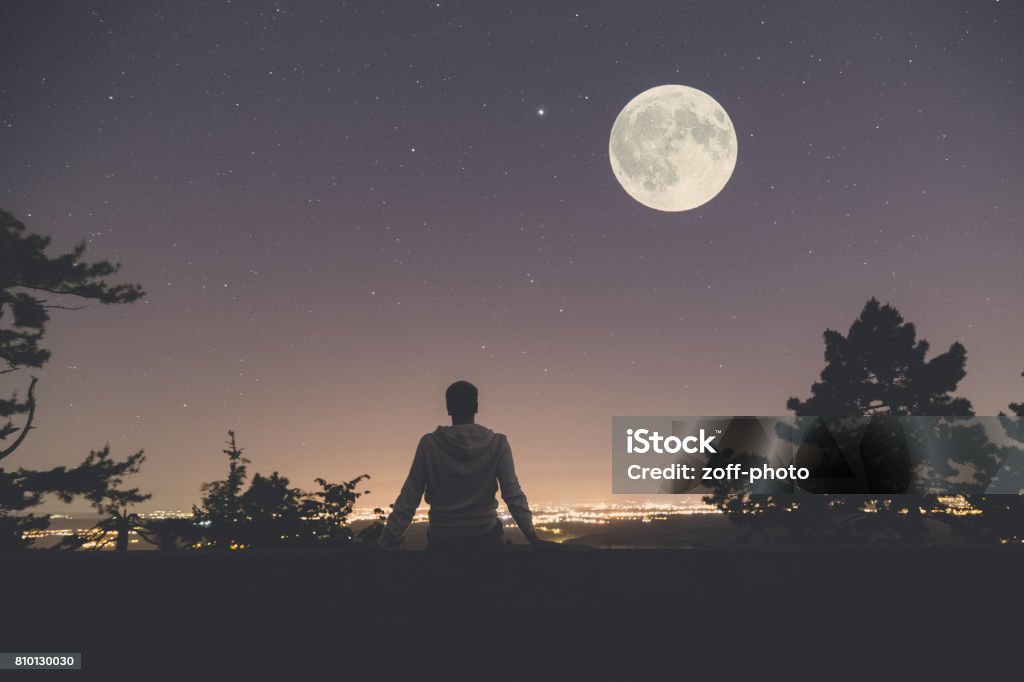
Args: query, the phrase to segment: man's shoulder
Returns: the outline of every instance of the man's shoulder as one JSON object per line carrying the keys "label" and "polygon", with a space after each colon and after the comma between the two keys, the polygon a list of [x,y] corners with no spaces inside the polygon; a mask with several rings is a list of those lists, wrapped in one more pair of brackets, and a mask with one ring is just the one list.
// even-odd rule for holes
{"label": "man's shoulder", "polygon": [[477,423],[476,425],[492,433],[494,438],[503,441],[507,442],[507,436],[503,433],[482,424]]}
{"label": "man's shoulder", "polygon": [[[436,442],[440,439],[444,439],[443,431],[447,428],[452,428],[440,425],[432,431],[423,434],[419,440],[419,445],[428,445]],[[493,434],[493,438],[499,443],[508,444],[508,437],[503,433],[495,431],[477,423],[475,426],[479,426]]]}

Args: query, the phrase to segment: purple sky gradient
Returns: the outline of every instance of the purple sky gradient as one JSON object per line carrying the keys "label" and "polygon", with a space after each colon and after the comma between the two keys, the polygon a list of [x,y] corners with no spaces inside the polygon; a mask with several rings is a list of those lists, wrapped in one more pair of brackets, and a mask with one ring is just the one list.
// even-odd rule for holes
{"label": "purple sky gradient", "polygon": [[[1024,11],[1014,2],[946,3],[914,3],[539,3],[376,2],[15,3],[0,8],[0,205],[65,248],[85,238],[93,257],[122,261],[124,278],[146,286],[145,303],[57,314],[47,334],[54,360],[40,373],[38,428],[5,466],[71,465],[108,441],[120,457],[144,447],[149,457],[136,482],[155,496],[146,508],[188,508],[202,483],[224,475],[221,442],[233,428],[257,472],[280,471],[302,486],[370,473],[371,505],[393,502],[419,436],[444,421],[442,390],[454,379],[468,379],[481,387],[481,422],[509,435],[525,490],[535,502],[610,499],[611,415],[783,414],[787,397],[807,394],[822,365],[824,328],[846,329],[871,295],[895,304],[939,353],[959,339],[969,349],[968,376],[960,390],[985,415],[1024,398],[1023,268]],[[620,108],[639,92],[665,82],[700,87],[726,107],[739,137],[739,161],[728,187],[710,203],[687,213],[659,213],[634,202],[616,183],[607,160],[608,133]],[[8,377],[3,391],[27,384],[27,376]]]}

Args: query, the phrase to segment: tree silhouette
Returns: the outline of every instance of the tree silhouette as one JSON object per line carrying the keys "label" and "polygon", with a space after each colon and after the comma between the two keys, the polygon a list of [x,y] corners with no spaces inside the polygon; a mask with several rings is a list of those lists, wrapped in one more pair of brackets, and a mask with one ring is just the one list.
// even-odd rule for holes
{"label": "tree silhouette", "polygon": [[[922,539],[925,534],[921,513],[936,506],[935,499],[913,495],[891,498],[885,494],[905,494],[915,470],[907,451],[907,439],[918,442],[926,436],[917,429],[906,432],[901,423],[889,417],[912,416],[942,416],[971,417],[974,413],[969,399],[952,395],[966,374],[966,348],[955,341],[945,353],[926,359],[930,346],[926,340],[917,338],[915,325],[905,321],[896,308],[871,297],[845,336],[831,329],[824,332],[826,365],[806,401],[791,397],[786,406],[798,416],[871,417],[861,449],[871,491],[884,494],[859,500],[850,498],[835,502],[848,509],[847,526],[877,538],[885,531],[895,532],[901,539]],[[848,423],[817,421],[805,437],[805,443],[816,444],[831,431],[841,433]],[[930,475],[934,484],[944,482],[955,473],[947,460],[916,469],[917,475]],[[974,432],[972,444],[981,446]],[[956,436],[962,435],[955,425]]]}
{"label": "tree silhouette", "polygon": [[[84,262],[86,246],[83,241],[67,253],[50,257],[46,253],[51,241],[49,237],[28,233],[25,225],[8,212],[0,210],[0,375],[12,375],[22,370],[41,368],[50,358],[50,351],[42,345],[51,310],[75,310],[77,306],[68,304],[67,299],[85,299],[107,304],[125,303],[137,300],[144,294],[136,284],[111,285],[106,279],[118,271],[119,266],[106,261]],[[28,470],[6,471],[0,467],[0,551],[25,548],[28,544],[23,537],[24,532],[48,528],[48,517],[30,514],[26,511],[39,504],[47,493],[60,492],[62,485],[78,485],[74,476],[93,476],[94,490],[102,489],[105,463],[92,458],[71,470],[60,467],[43,473]],[[30,377],[22,397],[17,388],[0,401],[0,461],[9,456],[23,444],[30,431],[35,427],[37,377]],[[23,417],[20,427],[14,422]]]}
{"label": "tree silhouette", "polygon": [[204,492],[201,507],[193,506],[193,514],[201,524],[221,528],[232,528],[244,518],[241,496],[247,475],[246,465],[250,461],[242,456],[242,449],[237,446],[236,437],[234,431],[228,431],[227,448],[222,451],[229,458],[229,472],[225,479],[203,484],[201,488]]}
{"label": "tree silhouette", "polygon": [[140,536],[159,550],[164,551],[178,551],[197,548],[203,543],[203,536],[202,529],[195,524],[194,517],[186,518],[171,518],[147,519],[135,530]]}
{"label": "tree silhouette", "polygon": [[[344,546],[355,539],[347,521],[357,499],[368,491],[357,490],[361,483],[370,477],[363,475],[342,483],[333,483],[321,478],[315,479],[321,490],[311,493],[290,485],[290,480],[275,471],[268,476],[255,473],[246,489],[248,460],[243,457],[233,432],[229,432],[228,447],[223,451],[230,461],[226,479],[203,484],[204,495],[200,504],[193,507],[193,526],[199,537],[185,544],[196,549],[220,549],[243,550],[254,548],[331,546]],[[161,539],[164,544],[173,544],[166,536]],[[168,524],[161,524],[161,531],[168,530]]]}
{"label": "tree silhouette", "polygon": [[[39,504],[48,493],[67,503],[82,497],[103,513],[127,515],[126,506],[148,499],[149,495],[141,494],[137,488],[121,490],[124,477],[137,472],[144,458],[141,451],[130,456],[124,461],[113,460],[110,455],[110,448],[107,446],[98,451],[94,451],[79,465],[69,468],[63,466],[44,471],[21,469],[14,472],[0,472],[0,549],[24,549],[30,544],[21,537],[25,531],[42,529],[48,526],[47,518],[16,513]],[[115,522],[105,518],[108,533],[122,530]],[[60,546],[73,548],[82,545],[73,539]],[[126,549],[128,528],[120,539]]]}
{"label": "tree silhouette", "polygon": [[[129,507],[149,499],[152,495],[141,493],[138,488],[121,489],[124,477],[138,472],[145,459],[143,451],[135,453],[122,462],[114,462],[109,458],[110,450],[108,446],[99,451],[90,453],[83,467],[76,469],[61,482],[56,495],[64,501],[69,501],[77,495],[87,500],[103,517],[94,527],[85,533],[65,540],[63,546],[76,549],[87,545],[97,550],[102,549],[113,543],[115,552],[127,552],[131,532],[143,534],[146,528],[145,523],[138,515],[129,511]],[[92,472],[85,476],[84,471]]]}
{"label": "tree silhouette", "polygon": [[[729,515],[731,520],[737,525],[746,528],[747,533],[739,537],[739,541],[743,542],[758,531],[765,531],[768,524],[761,523],[762,515],[772,511],[771,507],[778,504],[791,504],[781,498],[753,494],[745,481],[736,479],[721,479],[711,481],[711,493],[702,498],[705,503],[714,505],[722,512]],[[758,453],[738,452],[732,448],[724,448],[709,455],[705,468],[725,468],[731,465],[738,465],[745,470],[767,463],[767,458]]]}
{"label": "tree silhouette", "polygon": [[[1019,446],[1004,446],[998,460],[989,459],[990,466],[997,469],[990,477],[990,487],[994,494],[973,495],[968,498],[971,505],[982,512],[981,516],[957,517],[956,531],[973,539],[983,539],[1006,544],[1019,544],[1024,542],[1024,456],[1024,449]],[[1007,437],[1018,444],[1024,444],[1024,403],[1009,403],[1012,416],[999,413],[998,420]]]}
{"label": "tree silhouette", "polygon": [[362,481],[368,479],[369,475],[361,475],[349,481],[340,483],[331,483],[322,478],[317,478],[316,482],[322,490],[304,496],[301,507],[302,517],[312,524],[312,532],[316,542],[331,545],[341,545],[352,541],[354,537],[348,525],[348,518],[352,512],[357,499],[368,491],[356,491]]}
{"label": "tree silhouette", "polygon": [[33,490],[26,486],[24,473],[17,471],[9,472],[0,468],[0,552],[7,552],[29,548],[30,542],[24,538],[26,533],[47,528],[49,524],[48,517],[27,513],[27,510],[39,504],[43,497],[43,491]]}
{"label": "tree silhouette", "polygon": [[[1000,413],[1000,421],[1007,435],[1016,442],[1024,444],[1024,403],[1010,403],[1008,407],[1014,415],[1009,417]],[[1008,467],[1009,471],[1004,470],[1001,474],[1012,476],[1011,488],[1024,495],[1024,462],[1019,461],[1023,458],[1018,458],[1013,467]],[[1020,374],[1024,378],[1024,371]]]}
{"label": "tree silhouette", "polygon": [[[1010,403],[1008,407],[1015,416],[1020,417],[1024,417],[1024,402],[1020,403]],[[1020,376],[1024,377],[1024,372],[1022,372]]]}
{"label": "tree silhouette", "polygon": [[[0,330],[0,374],[10,374],[22,369],[42,367],[50,358],[50,351],[41,344],[52,309],[72,310],[77,308],[66,304],[66,297],[89,299],[108,304],[133,302],[143,296],[143,290],[136,284],[110,285],[106,278],[116,273],[120,266],[106,261],[83,262],[87,243],[81,242],[68,253],[52,257],[45,253],[51,242],[49,237],[27,233],[25,225],[8,212],[0,210],[0,322],[9,325]],[[33,376],[22,400],[16,390],[10,398],[0,399],[0,419],[7,419],[0,426],[0,443],[17,433],[14,442],[0,449],[0,460],[9,455],[22,444],[32,426],[36,406],[34,392],[37,381]],[[24,424],[19,429],[11,418],[25,414]]]}
{"label": "tree silhouette", "polygon": [[950,395],[965,375],[966,349],[956,341],[945,353],[925,360],[930,346],[926,340],[917,340],[915,325],[903,321],[902,315],[890,304],[882,305],[872,297],[845,336],[828,328],[824,333],[826,366],[821,373],[821,380],[812,385],[810,398],[804,401],[794,397],[788,400],[787,408],[799,416],[856,416],[887,415],[973,416],[972,406],[967,399]]}
{"label": "tree silhouette", "polygon": [[[388,513],[383,508],[375,507],[373,513],[375,517],[371,524],[361,529],[356,535],[356,542],[371,545],[375,545],[383,532]],[[388,508],[393,508],[393,503]]]}
{"label": "tree silhouette", "polygon": [[290,486],[290,480],[275,471],[270,476],[254,475],[249,487],[241,496],[244,520],[239,526],[239,548],[261,548],[279,546],[299,546],[311,544],[312,529],[303,523],[301,505],[303,494],[301,490]]}
{"label": "tree silhouette", "polygon": [[[965,374],[966,348],[954,342],[945,353],[928,358],[929,342],[918,338],[914,324],[905,321],[896,308],[871,297],[846,334],[830,329],[824,331],[825,365],[806,400],[790,398],[786,405],[798,418],[794,424],[778,424],[777,435],[796,444],[796,464],[811,470],[811,480],[801,487],[823,494],[756,494],[734,489],[720,489],[706,499],[730,514],[739,523],[753,522],[764,527],[783,526],[797,534],[836,539],[923,538],[922,510],[936,507],[936,500],[915,495],[888,496],[908,492],[912,480],[920,484],[923,476],[947,489],[956,472],[957,457],[981,459],[977,453],[985,453],[985,462],[997,462],[1002,453],[989,442],[981,426],[937,423],[935,428],[947,428],[942,438],[963,450],[951,458],[921,467],[911,461],[909,443],[919,444],[928,435],[915,428],[905,429],[899,416],[973,417],[971,402],[953,394]],[[844,450],[858,450],[862,456],[862,476],[856,476],[843,455]]]}

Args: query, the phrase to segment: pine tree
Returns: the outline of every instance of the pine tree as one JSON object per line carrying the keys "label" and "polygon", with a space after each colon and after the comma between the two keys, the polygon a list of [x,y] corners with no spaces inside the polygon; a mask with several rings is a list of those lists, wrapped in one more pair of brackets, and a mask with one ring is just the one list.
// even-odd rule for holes
{"label": "pine tree", "polygon": [[925,360],[930,347],[927,341],[917,339],[915,325],[903,321],[902,315],[890,304],[882,305],[872,297],[845,336],[838,331],[827,329],[824,333],[826,367],[811,388],[811,397],[804,401],[795,397],[788,399],[787,408],[799,416],[869,416],[881,414],[909,416],[973,416],[973,408],[967,399],[951,395],[965,375],[966,349],[957,341],[944,353]]}
{"label": "pine tree", "polygon": [[81,465],[68,471],[56,470],[43,474],[35,473],[35,485],[44,485],[62,501],[69,502],[79,496],[88,501],[103,518],[90,530],[63,543],[64,547],[76,549],[89,543],[94,549],[102,549],[113,543],[115,551],[127,552],[131,533],[145,531],[145,524],[138,515],[129,511],[131,506],[150,499],[151,495],[142,493],[138,488],[122,488],[124,478],[137,473],[145,459],[143,451],[139,451],[120,462],[110,459],[110,449],[107,445],[101,450],[92,452]]}
{"label": "pine tree", "polygon": [[[50,257],[46,252],[51,242],[49,237],[28,233],[24,224],[7,212],[0,209],[0,376],[12,376],[20,371],[41,368],[50,358],[50,351],[42,344],[51,310],[75,310],[77,306],[68,304],[68,299],[93,300],[105,304],[129,303],[143,296],[143,290],[136,284],[110,284],[106,279],[118,271],[119,266],[106,261],[84,262],[86,243],[80,243],[68,253]],[[60,491],[62,486],[76,484],[66,476],[71,472],[91,475],[95,490],[105,489],[103,464],[88,460],[71,471],[62,467],[46,472],[0,470],[0,551],[29,546],[23,537],[24,532],[48,527],[47,517],[31,515],[27,511],[41,502],[45,494]],[[0,461],[9,456],[23,444],[34,425],[37,378],[29,377],[23,398],[15,388],[6,398],[0,398]]]}
{"label": "pine tree", "polygon": [[[816,419],[799,423],[796,429],[779,424],[779,435],[798,445],[796,465],[811,468],[810,488],[822,480],[820,494],[783,495],[754,495],[738,490],[719,490],[707,499],[731,515],[738,523],[766,527],[782,525],[797,533],[845,540],[879,538],[885,533],[898,533],[904,540],[924,537],[921,509],[930,505],[918,495],[887,496],[906,492],[916,473],[909,459],[907,439],[919,439],[922,435],[913,429],[906,431],[891,417],[914,416],[973,416],[971,402],[953,394],[965,374],[966,350],[961,343],[953,343],[945,353],[928,358],[929,345],[894,307],[871,298],[845,334],[834,330],[825,330],[825,366],[808,399],[790,398],[786,405],[796,416]],[[873,495],[858,495],[867,492],[846,463],[837,442],[856,437],[863,447],[865,475]],[[970,445],[965,454],[991,451],[990,443],[980,441],[977,431],[954,425],[953,439]],[[947,463],[936,463],[927,471],[934,484],[946,483],[956,471]],[[873,515],[862,512],[864,506],[874,509]]]}
{"label": "pine tree", "polygon": [[[25,225],[8,212],[0,210],[0,324],[6,324],[0,331],[0,375],[11,374],[23,369],[40,368],[50,359],[50,352],[42,343],[51,309],[75,310],[65,302],[67,297],[94,300],[104,304],[128,303],[143,297],[143,290],[136,284],[110,284],[106,279],[117,272],[120,266],[106,261],[84,262],[85,242],[80,243],[68,253],[51,257],[45,253],[51,242],[49,237],[27,233]],[[37,380],[32,377],[22,400],[15,390],[10,398],[0,399],[0,419],[8,419],[0,425],[0,443],[17,434],[14,442],[0,449],[0,460],[9,455],[23,443],[32,426],[36,406],[34,392]],[[11,418],[25,414],[25,421],[20,430]]]}

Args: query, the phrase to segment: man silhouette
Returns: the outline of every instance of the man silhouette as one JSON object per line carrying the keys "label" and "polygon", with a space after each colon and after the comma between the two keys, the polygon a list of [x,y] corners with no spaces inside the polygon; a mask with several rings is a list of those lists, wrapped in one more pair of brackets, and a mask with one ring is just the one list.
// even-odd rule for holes
{"label": "man silhouette", "polygon": [[474,385],[465,381],[456,381],[445,392],[447,411],[452,420],[452,426],[441,426],[420,439],[409,473],[378,542],[384,549],[397,546],[409,525],[424,494],[429,505],[428,545],[432,549],[447,549],[481,547],[500,547],[504,543],[503,527],[497,516],[496,492],[500,483],[501,494],[513,518],[531,545],[538,547],[552,544],[539,539],[534,529],[527,499],[516,477],[512,455],[506,436],[474,422],[478,407],[478,391]]}

